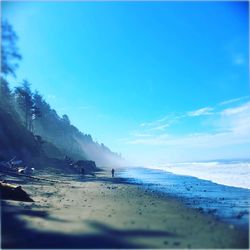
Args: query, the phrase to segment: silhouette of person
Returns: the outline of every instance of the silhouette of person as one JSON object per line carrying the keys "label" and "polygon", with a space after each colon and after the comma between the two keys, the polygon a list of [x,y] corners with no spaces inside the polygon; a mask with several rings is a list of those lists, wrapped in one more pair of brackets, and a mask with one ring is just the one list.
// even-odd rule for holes
{"label": "silhouette of person", "polygon": [[84,175],[85,173],[85,171],[83,167],[81,170],[81,174]]}
{"label": "silhouette of person", "polygon": [[114,177],[114,174],[115,170],[113,168],[111,171],[112,177]]}

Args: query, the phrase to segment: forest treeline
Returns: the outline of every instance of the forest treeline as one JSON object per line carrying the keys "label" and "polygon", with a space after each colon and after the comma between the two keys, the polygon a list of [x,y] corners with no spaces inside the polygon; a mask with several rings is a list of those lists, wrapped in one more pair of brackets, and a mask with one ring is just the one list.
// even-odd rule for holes
{"label": "forest treeline", "polygon": [[38,91],[32,92],[31,85],[27,80],[23,80],[20,85],[12,89],[9,86],[9,82],[10,76],[16,77],[16,70],[21,59],[21,56],[16,45],[17,41],[17,36],[12,27],[7,21],[2,21],[1,26],[1,36],[2,40],[1,47],[1,72],[0,95],[0,161],[8,159],[15,156],[27,160],[44,157],[60,159],[70,158],[73,160],[94,160],[98,166],[111,166],[121,164],[123,160],[119,154],[113,152],[103,144],[96,143],[89,134],[85,134],[72,125],[69,118],[65,113],[61,118]]}

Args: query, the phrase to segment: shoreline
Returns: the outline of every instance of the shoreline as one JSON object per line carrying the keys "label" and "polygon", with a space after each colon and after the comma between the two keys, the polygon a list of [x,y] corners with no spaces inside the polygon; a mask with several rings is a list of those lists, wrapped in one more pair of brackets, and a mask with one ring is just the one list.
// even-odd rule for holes
{"label": "shoreline", "polygon": [[131,183],[136,183],[147,187],[166,196],[166,198],[170,197],[179,200],[187,206],[187,207],[195,209],[206,215],[212,215],[217,219],[225,223],[232,224],[236,227],[247,229],[249,228],[249,204],[250,190],[232,186],[228,186],[212,182],[213,181],[201,179],[197,177],[185,175],[180,175],[162,170],[141,167],[139,168],[132,168],[127,171],[121,171],[121,176],[129,179]]}
{"label": "shoreline", "polygon": [[[36,202],[30,203],[14,201],[2,201],[2,248],[99,248],[188,248],[245,248],[249,247],[248,230],[240,229],[216,219],[211,215],[202,213],[192,208],[187,207],[178,199],[161,194],[140,185],[128,183],[127,179],[118,177],[110,178],[105,171],[97,173],[96,177],[83,178],[76,176],[81,181],[69,180],[69,184],[55,183],[46,183],[42,181],[27,181],[21,178],[5,176],[8,181],[21,184]],[[13,231],[13,224],[17,225]]]}

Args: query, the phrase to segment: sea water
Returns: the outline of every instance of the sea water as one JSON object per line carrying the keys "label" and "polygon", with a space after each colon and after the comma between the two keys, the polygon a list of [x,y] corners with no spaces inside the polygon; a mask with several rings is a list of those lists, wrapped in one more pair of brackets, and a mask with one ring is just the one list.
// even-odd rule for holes
{"label": "sea water", "polygon": [[250,167],[250,162],[235,161],[233,162],[217,162],[189,163],[167,164],[163,166],[143,167],[130,167],[123,170],[120,174],[120,176],[125,177],[131,182],[141,184],[150,189],[179,198],[187,205],[196,209],[198,209],[203,213],[208,213],[224,221],[226,221],[237,226],[248,228],[249,224],[250,187],[249,185]]}
{"label": "sea water", "polygon": [[153,166],[149,168],[151,168],[164,170],[173,173],[181,175],[193,176],[202,179],[211,181],[220,184],[235,187],[250,189],[250,161],[248,160],[242,161],[238,161],[222,161],[202,162],[182,163],[168,164],[160,166]]}

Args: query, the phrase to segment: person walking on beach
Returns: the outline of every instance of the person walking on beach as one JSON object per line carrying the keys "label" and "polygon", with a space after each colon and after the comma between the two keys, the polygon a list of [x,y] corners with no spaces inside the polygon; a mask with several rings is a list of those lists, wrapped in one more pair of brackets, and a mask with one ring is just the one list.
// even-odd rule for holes
{"label": "person walking on beach", "polygon": [[111,172],[112,176],[113,178],[114,176],[114,172],[116,171],[112,168]]}
{"label": "person walking on beach", "polygon": [[81,174],[84,175],[85,173],[85,172],[84,168],[81,168]]}

